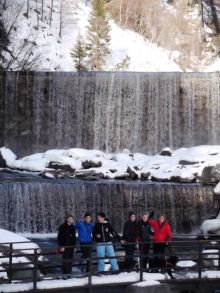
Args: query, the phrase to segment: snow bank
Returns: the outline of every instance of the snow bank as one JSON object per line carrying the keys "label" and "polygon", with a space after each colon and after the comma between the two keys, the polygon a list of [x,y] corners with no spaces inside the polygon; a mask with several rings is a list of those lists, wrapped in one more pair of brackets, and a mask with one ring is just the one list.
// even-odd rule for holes
{"label": "snow bank", "polygon": [[[4,229],[0,229],[0,246],[10,247],[8,246],[10,245],[5,243],[17,242],[19,243],[13,244],[13,249],[20,250],[25,250],[25,253],[33,253],[33,249],[39,248],[39,246],[28,239],[20,235],[18,235],[14,233]],[[26,250],[26,249],[30,249],[31,250]],[[23,243],[26,242],[28,243]]]}

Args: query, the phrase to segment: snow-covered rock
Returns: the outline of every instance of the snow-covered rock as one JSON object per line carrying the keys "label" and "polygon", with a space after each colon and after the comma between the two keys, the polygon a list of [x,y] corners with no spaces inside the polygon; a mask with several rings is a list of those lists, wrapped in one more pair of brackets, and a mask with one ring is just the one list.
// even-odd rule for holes
{"label": "snow-covered rock", "polygon": [[214,191],[214,192],[216,195],[220,195],[220,182],[217,182],[219,183],[215,186]]}
{"label": "snow-covered rock", "polygon": [[4,159],[7,165],[8,166],[10,167],[16,159],[17,157],[9,148],[3,147],[1,148],[0,149],[1,157]]}
{"label": "snow-covered rock", "polygon": [[220,235],[220,219],[216,219],[218,218],[215,219],[205,220],[201,226],[201,228],[200,228],[205,238],[207,238],[211,235],[210,234]]}
{"label": "snow-covered rock", "polygon": [[[187,183],[193,182],[212,183],[218,183],[220,180],[220,146],[211,146],[206,145],[187,148],[181,148],[176,150],[172,150],[168,148],[163,149],[159,154],[153,155],[149,155],[138,153],[132,154],[128,149],[118,153],[107,153],[97,150],[90,150],[78,148],[71,148],[66,150],[62,149],[55,149],[49,150],[44,153],[35,154],[16,160],[16,156],[13,152],[6,148],[1,148],[1,154],[6,160],[7,167],[19,170],[26,170],[38,172],[44,177],[50,178],[65,177],[71,178],[91,176],[99,178],[114,179],[120,179],[124,178],[163,181],[169,181]],[[215,189],[216,195],[219,191],[218,185]]]}

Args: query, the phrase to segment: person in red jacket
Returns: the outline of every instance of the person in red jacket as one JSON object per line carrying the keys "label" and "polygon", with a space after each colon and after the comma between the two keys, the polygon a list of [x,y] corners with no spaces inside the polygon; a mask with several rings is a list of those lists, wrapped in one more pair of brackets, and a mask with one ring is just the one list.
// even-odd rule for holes
{"label": "person in red jacket", "polygon": [[162,213],[158,218],[158,220],[157,221],[149,219],[148,218],[148,223],[153,227],[154,231],[153,239],[154,243],[153,246],[153,250],[154,254],[159,254],[161,260],[164,259],[163,255],[165,251],[167,244],[165,243],[172,240],[172,234],[170,225],[166,221],[165,217]]}

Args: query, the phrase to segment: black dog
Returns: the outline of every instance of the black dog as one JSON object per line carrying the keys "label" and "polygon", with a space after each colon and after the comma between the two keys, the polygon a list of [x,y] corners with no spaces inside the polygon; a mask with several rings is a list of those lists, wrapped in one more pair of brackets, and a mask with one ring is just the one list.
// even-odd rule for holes
{"label": "black dog", "polygon": [[172,268],[174,268],[175,267],[177,262],[178,262],[178,257],[176,256],[171,256],[166,260],[162,258],[157,257],[153,257],[155,258],[149,260],[149,266],[150,272],[158,272],[159,270],[163,273],[167,272],[169,276],[173,279],[175,279],[175,278],[172,274]]}

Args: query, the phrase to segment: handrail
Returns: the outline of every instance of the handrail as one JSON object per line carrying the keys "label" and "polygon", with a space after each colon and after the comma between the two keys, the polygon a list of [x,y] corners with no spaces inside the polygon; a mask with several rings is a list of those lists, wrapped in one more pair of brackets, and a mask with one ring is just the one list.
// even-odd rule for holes
{"label": "handrail", "polygon": [[[184,234],[173,234],[173,238],[176,238],[183,237],[188,239],[184,241],[186,241],[190,240],[190,238],[195,237],[204,237],[204,234],[186,234],[188,235]],[[6,245],[11,243],[15,244],[28,243],[32,243],[36,244],[31,240],[26,240],[28,241],[21,241],[5,242],[0,242],[0,245]],[[40,243],[47,243],[48,241],[49,240],[42,239],[38,239],[37,242]],[[204,239],[204,242],[205,241],[209,241],[209,242],[212,240],[208,239]],[[202,241],[203,241],[203,239],[196,239],[194,240]],[[209,236],[214,236],[212,235],[206,235]],[[54,238],[53,236],[52,238]],[[37,236],[36,237],[37,239]],[[192,239],[193,240],[195,239]]]}
{"label": "handrail", "polygon": [[[198,274],[198,280],[202,280],[203,276],[202,272],[210,266],[204,264],[204,260],[215,261],[213,260],[218,260],[218,265],[214,268],[220,270],[220,240],[174,240],[168,243],[170,243],[175,252],[166,252],[164,255],[168,257],[174,254],[180,258],[180,260],[187,260],[192,259],[197,261],[197,265],[192,270]],[[8,278],[7,282],[11,283],[13,280],[13,272],[21,270],[32,270],[33,272],[32,280],[33,284],[33,292],[37,292],[38,273],[38,269],[40,265],[40,261],[38,259],[39,255],[43,256],[56,254],[53,248],[50,247],[42,249],[40,248],[19,248],[14,249],[14,244],[21,243],[29,243],[29,241],[25,242],[15,242],[5,243],[9,245],[8,250],[4,249],[4,254],[7,250],[7,255],[0,256],[0,263],[2,258],[8,257],[8,270],[0,270],[2,272],[8,272]],[[120,260],[121,256],[116,255],[111,257],[99,257],[95,254],[92,253],[93,249],[98,245],[103,245],[99,243],[95,243],[88,245],[82,245],[90,248],[89,266],[88,283],[89,291],[92,292],[93,283],[92,282],[92,269],[93,265],[96,265],[99,259],[110,259],[115,258]],[[145,243],[154,244],[151,240],[150,242],[139,242],[139,249],[135,251],[134,256],[138,258],[139,262],[139,280],[143,281],[144,277],[143,274],[146,270],[143,266],[143,257],[147,256],[151,258],[155,258],[155,254],[151,253],[144,255],[143,252],[143,247]],[[34,267],[26,268],[16,268],[17,263],[13,263],[13,258],[27,257],[28,261],[23,263],[23,265],[28,265],[32,264]],[[193,244],[193,250],[190,254],[186,255],[187,248],[191,249],[191,245],[190,247],[189,244]],[[53,265],[46,267],[49,268],[60,267],[62,263],[61,260],[59,265]],[[203,250],[210,248],[217,251],[211,251],[206,254]],[[130,242],[123,244],[123,246],[130,245],[134,245],[134,242]],[[159,265],[156,269],[166,270],[167,268],[163,266],[159,267]],[[185,251],[178,251],[178,249],[185,247]],[[113,244],[115,247],[115,251],[119,251],[114,243]],[[106,243],[105,245],[113,245],[110,243]],[[32,251],[32,253],[26,253],[26,251]],[[173,268],[177,271],[182,269]],[[162,256],[161,254],[157,254],[158,257]],[[64,246],[67,247],[74,247],[72,246]],[[163,243],[167,243],[165,240],[162,244]],[[80,264],[74,264],[75,266]],[[79,249],[77,253],[81,250]],[[56,276],[54,274],[54,279]],[[210,258],[210,254],[212,257]]]}

